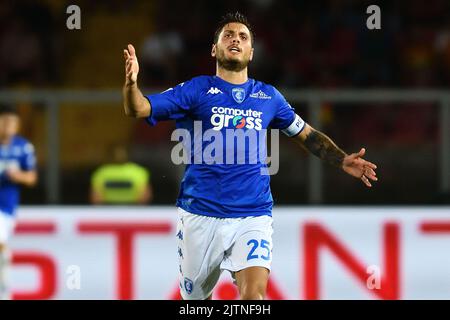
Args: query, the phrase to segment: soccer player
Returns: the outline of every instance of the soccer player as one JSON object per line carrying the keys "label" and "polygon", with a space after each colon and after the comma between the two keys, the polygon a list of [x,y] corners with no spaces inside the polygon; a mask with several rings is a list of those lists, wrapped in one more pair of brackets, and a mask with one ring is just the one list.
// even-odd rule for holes
{"label": "soccer player", "polygon": [[15,109],[10,106],[2,105],[0,108],[0,299],[9,299],[9,294],[7,284],[7,272],[10,262],[10,255],[7,245],[8,241],[14,230],[16,209],[19,203],[20,185],[31,187],[37,183],[36,163],[33,145],[22,137],[17,135],[20,121],[19,117]]}
{"label": "soccer player", "polygon": [[[354,154],[344,153],[329,137],[306,124],[274,86],[248,78],[248,65],[253,57],[254,34],[246,18],[239,13],[225,15],[215,33],[210,55],[216,59],[216,74],[212,76],[198,76],[158,94],[144,96],[138,88],[137,81],[139,66],[134,47],[130,44],[124,52],[126,77],[123,89],[123,99],[125,115],[145,119],[151,126],[162,120],[176,120],[177,128],[185,128],[193,135],[196,120],[201,122],[203,130],[213,129],[223,134],[222,141],[226,140],[227,130],[259,131],[269,128],[278,129],[324,161],[361,180],[367,187],[371,187],[371,180],[376,181],[375,165],[363,159],[365,148]],[[187,165],[177,201],[179,220],[177,230],[180,279],[180,291],[183,299],[209,299],[223,269],[230,271],[237,285],[241,299],[264,299],[272,260],[272,219],[271,214],[273,202],[269,185],[270,176],[261,174],[261,168],[267,165],[262,162],[255,164],[230,164],[195,162]],[[258,145],[253,145],[247,154],[258,153]],[[224,145],[224,153],[233,152],[235,147]],[[203,141],[202,150],[208,145],[208,141]]]}

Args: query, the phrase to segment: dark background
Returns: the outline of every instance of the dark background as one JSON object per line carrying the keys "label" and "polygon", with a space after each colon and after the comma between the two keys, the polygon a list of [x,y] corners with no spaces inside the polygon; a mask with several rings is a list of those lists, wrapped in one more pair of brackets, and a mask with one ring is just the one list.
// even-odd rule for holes
{"label": "dark background", "polygon": [[[450,83],[450,2],[445,0],[381,1],[285,1],[263,0],[231,1],[81,1],[69,2],[49,0],[45,1],[1,1],[0,9],[0,90],[59,90],[78,89],[97,90],[110,89],[119,91],[123,83],[123,50],[129,42],[135,45],[140,64],[140,87],[147,93],[165,89],[200,74],[215,74],[215,63],[210,54],[213,35],[220,17],[226,12],[238,10],[247,15],[256,32],[255,57],[249,69],[250,77],[275,85],[280,91],[316,89],[381,89],[448,90]],[[367,150],[366,158],[378,164],[379,182],[369,191],[360,182],[324,164],[324,204],[404,204],[423,205],[449,203],[450,196],[440,189],[440,111],[438,103],[412,101],[405,103],[322,103],[320,114],[321,129],[347,152],[355,152],[364,146]],[[131,159],[148,167],[151,172],[156,204],[174,204],[182,170],[170,162],[170,136],[175,124],[167,122],[150,129],[144,121],[125,118],[120,103],[59,104],[61,204],[88,204],[90,174],[101,164],[109,161],[107,150],[113,142],[129,145]],[[282,136],[279,174],[272,177],[272,193],[277,204],[308,204],[308,155]],[[37,189],[24,190],[23,203],[28,204],[46,204],[47,125],[45,104],[19,103],[18,107],[23,121],[22,133],[34,143],[37,149],[41,179]],[[366,26],[366,7],[377,3],[381,9],[381,30],[368,30]],[[68,30],[66,26],[66,7],[76,3],[81,9],[81,30]],[[302,102],[292,102],[298,113],[308,122],[309,116],[307,105]]]}

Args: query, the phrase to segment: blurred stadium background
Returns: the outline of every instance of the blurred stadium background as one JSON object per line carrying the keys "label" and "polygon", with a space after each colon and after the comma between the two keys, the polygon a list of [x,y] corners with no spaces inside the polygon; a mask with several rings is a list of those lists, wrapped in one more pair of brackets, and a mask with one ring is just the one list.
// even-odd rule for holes
{"label": "blurred stadium background", "polygon": [[[381,232],[385,222],[397,219],[405,230],[414,229],[419,215],[442,223],[439,241],[430,245],[425,252],[449,248],[450,237],[444,235],[450,228],[450,4],[447,0],[378,1],[381,11],[381,30],[368,30],[366,25],[368,1],[285,1],[265,0],[227,1],[137,1],[88,1],[24,0],[0,2],[0,102],[16,104],[23,122],[21,133],[33,142],[37,150],[40,181],[36,188],[23,190],[21,215],[24,224],[12,242],[17,249],[46,251],[45,246],[52,246],[51,241],[25,235],[29,221],[44,223],[43,230],[54,230],[50,223],[54,218],[54,228],[62,230],[76,219],[101,219],[110,212],[112,219],[129,217],[164,219],[164,213],[172,224],[176,215],[174,205],[183,169],[172,164],[169,154],[174,143],[169,140],[175,123],[162,123],[152,129],[142,121],[126,118],[122,111],[120,89],[123,83],[123,50],[129,42],[135,45],[140,64],[140,86],[147,93],[158,92],[199,74],[212,74],[216,69],[209,52],[216,23],[225,12],[239,10],[248,16],[256,31],[255,59],[250,66],[250,76],[278,87],[305,120],[326,133],[347,152],[354,152],[363,146],[367,148],[367,158],[378,165],[379,182],[370,191],[357,181],[309,157],[285,137],[281,137],[279,173],[272,177],[272,192],[280,213],[282,223],[314,221],[316,208],[320,218],[334,232],[342,232],[343,242],[358,256],[373,254],[373,264],[382,259],[377,235],[372,245],[358,247],[360,238],[377,230]],[[112,209],[89,206],[90,177],[99,165],[110,162],[108,150],[113,143],[129,146],[131,159],[151,170],[154,201],[145,208],[127,207]],[[34,296],[42,298],[169,298],[176,285],[176,244],[169,239],[160,251],[154,243],[152,256],[166,256],[165,248],[174,253],[160,270],[172,268],[167,291],[157,294],[149,289],[115,288],[114,280],[95,292],[95,276],[80,292],[62,294],[57,290]],[[385,298],[450,298],[450,258],[437,257],[441,287],[434,291],[432,278],[439,285],[428,265],[413,272],[417,283]],[[344,281],[325,289],[328,295],[315,295],[304,288],[307,281],[294,270],[291,277],[284,278],[287,294],[271,296],[277,298],[371,298],[352,288],[358,285]],[[29,290],[29,283],[39,283],[39,276],[25,267],[16,269],[14,281]],[[81,30],[68,30],[66,7],[76,3],[81,9]],[[66,264],[82,265],[75,256],[82,249],[75,247],[73,256],[61,262],[57,287],[63,287]],[[357,210],[364,218],[355,218],[354,235],[339,226],[340,221],[352,229],[352,219],[346,215]],[[224,282],[222,297],[234,297],[232,289]],[[58,231],[60,238],[75,246],[78,242]],[[102,263],[113,265],[115,260],[107,253]],[[297,254],[289,263],[303,264]],[[336,277],[353,278],[350,274],[338,272]],[[82,246],[96,246],[95,237]],[[139,261],[135,266],[145,274],[145,268]],[[414,268],[415,260],[406,259],[412,266],[404,274]],[[407,211],[419,211],[408,219]],[[80,270],[89,279],[87,267]],[[128,280],[125,269],[122,284]],[[405,245],[416,247],[416,240]],[[289,287],[291,281],[302,284]],[[410,279],[404,275],[402,285]],[[420,230],[431,230],[421,224]],[[142,257],[148,252],[142,247]]]}

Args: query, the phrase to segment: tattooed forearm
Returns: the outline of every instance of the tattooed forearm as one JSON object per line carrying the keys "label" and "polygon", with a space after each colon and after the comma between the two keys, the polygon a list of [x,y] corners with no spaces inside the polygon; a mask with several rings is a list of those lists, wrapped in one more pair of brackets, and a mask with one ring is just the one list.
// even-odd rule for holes
{"label": "tattooed forearm", "polygon": [[321,159],[332,165],[337,167],[341,167],[343,160],[346,155],[346,153],[339,148],[329,137],[317,130],[314,130],[309,133],[304,142],[305,147],[312,153]]}

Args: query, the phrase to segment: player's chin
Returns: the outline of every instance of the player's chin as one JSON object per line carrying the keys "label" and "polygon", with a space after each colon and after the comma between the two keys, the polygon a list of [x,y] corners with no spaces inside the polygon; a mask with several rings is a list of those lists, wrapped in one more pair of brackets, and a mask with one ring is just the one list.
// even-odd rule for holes
{"label": "player's chin", "polygon": [[230,63],[238,65],[247,65],[249,62],[249,60],[242,56],[234,56],[229,58],[226,60]]}
{"label": "player's chin", "polygon": [[227,59],[225,60],[232,61],[239,61],[239,63],[242,59],[242,55],[241,54],[237,55],[236,55],[232,53],[228,53],[225,58]]}

